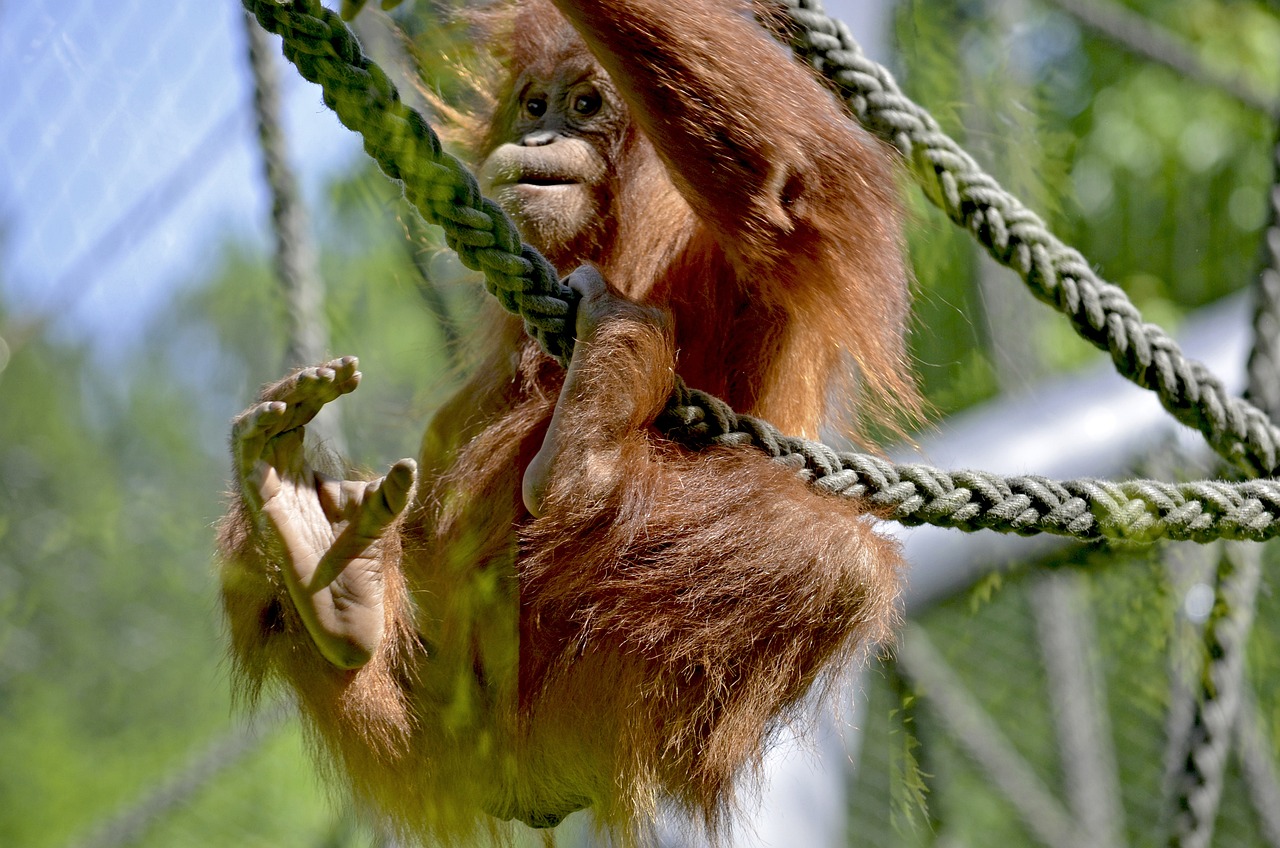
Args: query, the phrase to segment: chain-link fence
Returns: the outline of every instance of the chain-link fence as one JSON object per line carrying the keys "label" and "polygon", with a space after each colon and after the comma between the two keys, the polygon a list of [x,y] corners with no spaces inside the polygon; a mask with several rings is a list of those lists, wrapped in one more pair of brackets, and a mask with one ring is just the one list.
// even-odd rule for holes
{"label": "chain-link fence", "polygon": [[[437,243],[268,40],[254,62],[240,4],[56,2],[0,5],[0,384],[0,762],[0,843],[20,845],[370,845],[389,841],[320,788],[288,709],[269,708],[248,725],[232,720],[214,602],[210,541],[225,477],[224,421],[286,362],[357,351],[371,384],[324,438],[372,465],[410,452],[425,418],[455,384],[475,294]],[[1216,546],[974,548],[950,541],[930,548],[928,567],[953,576],[927,592],[927,569],[917,569],[909,622],[891,658],[872,664],[841,714],[849,726],[824,765],[844,800],[814,808],[768,796],[770,834],[819,807],[851,845],[1280,845],[1280,784],[1277,780],[1279,602],[1272,595],[1270,551]],[[971,3],[892,3],[903,82],[1006,179],[1049,211],[1153,316],[1172,320],[1253,280],[1274,163],[1280,22],[1265,3],[1195,3]],[[1045,391],[1047,375],[1087,360],[1050,316],[1004,294],[1014,287],[920,203],[911,234],[920,290],[916,347],[925,388],[940,414],[986,403],[985,442],[1010,439],[1011,393]],[[457,67],[440,29],[456,30],[446,4],[419,0],[388,15],[366,9],[359,34],[386,65],[425,73],[428,87],[447,92]],[[1165,481],[1211,474],[1204,460],[1152,437],[1126,460]],[[1017,433],[1035,466],[1099,424],[1096,414],[1067,435],[1027,424]],[[1255,400],[1266,403],[1267,378],[1254,376]],[[1124,412],[1105,427],[1137,426]]]}

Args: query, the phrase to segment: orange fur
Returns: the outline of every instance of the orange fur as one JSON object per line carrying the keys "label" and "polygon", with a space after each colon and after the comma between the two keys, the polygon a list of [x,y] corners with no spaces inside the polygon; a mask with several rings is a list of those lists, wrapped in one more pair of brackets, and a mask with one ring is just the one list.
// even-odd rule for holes
{"label": "orange fur", "polygon": [[[353,672],[328,666],[308,637],[279,580],[279,557],[247,508],[236,506],[222,525],[223,592],[237,674],[251,698],[266,682],[281,681],[294,691],[320,747],[358,798],[405,832],[460,845],[506,832],[476,810],[544,825],[589,804],[606,826],[628,838],[641,838],[661,799],[671,798],[718,832],[733,790],[807,692],[893,628],[899,581],[899,555],[857,504],[820,493],[751,448],[689,452],[652,428],[678,372],[685,380],[794,433],[815,436],[852,363],[883,409],[917,409],[904,351],[907,294],[892,162],[882,147],[846,119],[828,92],[766,37],[734,0],[613,0],[579,5],[560,0],[582,36],[545,0],[529,0],[489,23],[510,36],[496,102],[508,104],[520,75],[605,66],[628,112],[613,138],[591,141],[610,166],[603,219],[586,239],[540,246],[563,270],[590,261],[610,280],[616,294],[577,346],[571,380],[504,316],[488,356],[466,389],[437,415],[422,440],[418,485],[385,553],[387,635],[370,664]],[[523,473],[547,438],[558,445],[539,519],[531,517],[520,496]],[[511,106],[498,107],[476,152],[483,158],[511,136]],[[548,431],[558,401],[564,422]]]}

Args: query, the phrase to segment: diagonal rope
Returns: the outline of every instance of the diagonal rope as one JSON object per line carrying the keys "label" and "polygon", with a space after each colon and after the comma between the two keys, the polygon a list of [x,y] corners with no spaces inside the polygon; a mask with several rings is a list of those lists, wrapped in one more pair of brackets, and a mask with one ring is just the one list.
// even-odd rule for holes
{"label": "diagonal rope", "polygon": [[1215,451],[1253,476],[1268,476],[1280,469],[1280,432],[1265,413],[1247,401],[1232,395],[1204,364],[1183,356],[1176,342],[1162,329],[1146,322],[1122,289],[1099,278],[1082,255],[1052,234],[1042,220],[996,183],[938,124],[928,112],[905,96],[887,70],[864,55],[844,24],[825,15],[818,0],[778,0],[792,20],[792,47],[837,89],[858,121],[901,151],[929,198],[957,224],[967,229],[994,259],[1019,273],[1036,296],[1069,317],[1077,334],[1110,355],[1118,371],[1137,385],[1153,390],[1166,410],[1178,420],[1202,432]]}
{"label": "diagonal rope", "polygon": [[1086,844],[1070,814],[1044,784],[1038,775],[1007,738],[998,725],[951,668],[920,625],[908,629],[898,648],[899,667],[926,698],[941,726],[970,759],[981,769],[1010,804],[1029,833],[1046,848],[1071,848]]}
{"label": "diagonal rope", "polygon": [[[788,464],[828,492],[862,500],[883,517],[905,523],[1024,534],[1051,533],[1091,541],[1105,539],[1147,542],[1159,538],[1201,541],[1219,539],[1262,540],[1280,535],[1280,481],[1168,483],[1149,481],[1055,481],[1033,476],[1006,477],[975,471],[950,472],[919,465],[896,465],[870,455],[837,452],[822,443],[786,436],[766,422],[737,413],[713,396],[680,386],[656,425],[667,434],[689,444],[754,445]],[[508,310],[524,316],[526,328],[549,353],[564,361],[571,351],[574,302],[546,259],[519,239],[509,219],[491,200],[481,197],[476,180],[457,159],[442,151],[439,139],[422,116],[403,104],[386,74],[364,55],[341,19],[314,0],[295,0],[284,7],[270,0],[242,0],[266,29],[284,36],[284,52],[306,78],[323,86],[325,101],[345,125],[362,135],[366,149],[427,219],[444,227],[447,241],[469,267],[485,272],[487,286]],[[1248,466],[1261,468],[1265,455],[1275,456],[1280,435],[1257,408],[1229,397],[1201,364],[1187,361],[1164,331],[1144,324],[1121,290],[1093,279],[1082,256],[1069,250],[1077,268],[1070,277],[1054,264],[1028,263],[1026,272],[1045,286],[1050,272],[1059,284],[1053,287],[1080,326],[1101,328],[1095,334],[1119,364],[1134,364],[1140,384],[1197,395],[1198,404],[1174,413],[1204,424],[1211,443]],[[1012,218],[1035,219],[987,177],[959,179],[939,163],[936,176],[968,205],[976,195],[1005,204],[1006,213],[973,212],[973,230],[981,235],[998,230],[1008,251],[1007,262],[1041,255],[1042,248],[1027,244],[1022,228],[1003,225]],[[937,127],[922,109],[905,100],[924,127]],[[944,150],[955,143],[937,133],[936,146]],[[894,85],[883,68],[873,79]],[[973,163],[956,146],[954,155]],[[1233,436],[1239,429],[1252,441]]]}
{"label": "diagonal rope", "polygon": [[153,827],[231,768],[259,749],[264,741],[283,727],[290,711],[282,704],[264,711],[249,722],[238,725],[221,737],[215,740],[135,802],[99,824],[84,838],[72,843],[73,848],[123,848],[139,844]]}
{"label": "diagonal rope", "polygon": [[572,351],[575,297],[571,289],[561,284],[552,265],[530,246],[522,242],[513,223],[493,201],[482,196],[476,178],[460,161],[443,150],[439,137],[420,114],[403,103],[386,73],[368,58],[339,16],[314,0],[297,0],[285,6],[269,0],[243,0],[244,8],[253,13],[265,30],[283,36],[285,56],[295,64],[304,78],[323,87],[325,103],[346,127],[362,135],[365,150],[388,176],[401,183],[405,196],[429,222],[442,226],[450,246],[468,268],[484,272],[487,289],[509,310],[524,317],[525,328],[549,354],[565,363]]}

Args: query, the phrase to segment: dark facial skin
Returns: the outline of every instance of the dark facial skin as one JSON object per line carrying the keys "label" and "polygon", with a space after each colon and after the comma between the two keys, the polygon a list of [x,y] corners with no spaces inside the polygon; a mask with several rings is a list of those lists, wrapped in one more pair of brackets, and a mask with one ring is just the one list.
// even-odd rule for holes
{"label": "dark facial skin", "polygon": [[509,116],[507,142],[498,145],[485,160],[480,175],[487,192],[514,218],[525,238],[555,261],[587,258],[598,248],[601,235],[598,223],[610,211],[614,152],[626,126],[625,110],[609,81],[597,67],[577,68],[564,64],[543,76],[531,70],[518,78],[512,101],[505,110]]}

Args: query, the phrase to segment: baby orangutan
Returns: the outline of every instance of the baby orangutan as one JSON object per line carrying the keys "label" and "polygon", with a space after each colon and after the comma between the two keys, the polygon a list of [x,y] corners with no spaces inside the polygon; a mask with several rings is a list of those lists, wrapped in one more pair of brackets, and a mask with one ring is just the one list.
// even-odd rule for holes
{"label": "baby orangutan", "polygon": [[915,397],[905,365],[906,282],[891,160],[880,146],[848,120],[830,94],[759,26],[740,0],[527,0],[488,21],[505,45],[495,111],[471,128],[483,180],[533,244],[570,275],[566,281],[580,293],[574,354],[566,372],[523,335],[518,320],[494,314],[500,330],[468,386],[434,416],[416,462],[403,459],[374,481],[330,479],[311,468],[302,449],[303,428],[322,406],[355,389],[361,376],[352,357],[301,370],[270,387],[234,424],[233,451],[239,492],[221,530],[223,595],[237,676],[251,697],[272,680],[289,687],[335,773],[366,807],[410,834],[454,843],[503,834],[499,819],[549,827],[584,806],[624,839],[642,836],[661,800],[672,800],[718,832],[739,776],[756,764],[772,732],[841,661],[890,633],[899,586],[898,552],[857,504],[821,493],[753,448],[687,449],[654,429],[677,375],[792,433],[813,437],[855,362],[864,394],[909,411]]}

